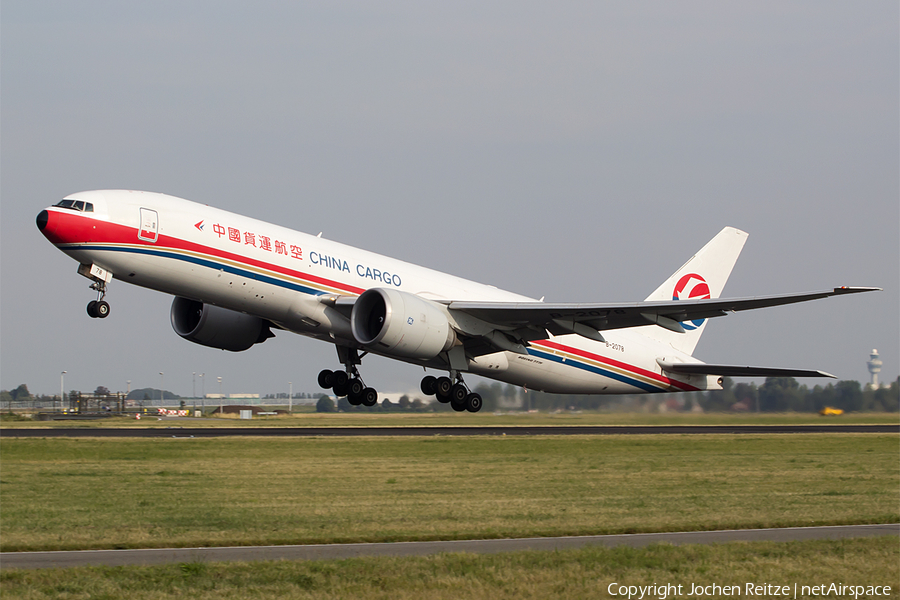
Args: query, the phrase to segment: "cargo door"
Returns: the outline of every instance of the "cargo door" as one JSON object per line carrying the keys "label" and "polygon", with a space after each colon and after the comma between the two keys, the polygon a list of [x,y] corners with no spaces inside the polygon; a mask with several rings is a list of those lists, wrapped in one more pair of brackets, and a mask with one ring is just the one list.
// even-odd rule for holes
{"label": "cargo door", "polygon": [[156,211],[148,208],[140,208],[140,226],[138,236],[139,239],[146,241],[156,243],[158,236],[158,215]]}

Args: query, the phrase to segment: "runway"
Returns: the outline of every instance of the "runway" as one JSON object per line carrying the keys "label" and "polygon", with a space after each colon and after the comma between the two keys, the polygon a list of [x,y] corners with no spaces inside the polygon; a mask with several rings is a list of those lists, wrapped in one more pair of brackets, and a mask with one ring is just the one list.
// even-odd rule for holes
{"label": "runway", "polygon": [[184,427],[177,426],[136,428],[95,428],[73,427],[47,428],[0,428],[0,438],[53,437],[149,437],[188,438],[245,436],[280,437],[421,436],[526,436],[549,435],[649,435],[672,434],[687,435],[710,434],[787,434],[810,433],[900,433],[900,424],[851,425],[824,424],[820,425],[715,425],[701,426],[683,425],[661,426],[500,426],[468,427],[464,426],[412,427]]}
{"label": "runway", "polygon": [[665,543],[676,545],[724,543],[738,541],[772,541],[779,542],[821,539],[838,539],[892,535],[900,537],[900,524],[866,525],[686,532],[539,538],[413,542],[274,546],[207,548],[186,548],[0,553],[0,568],[36,569],[53,567],[155,565],[175,563],[276,560],[320,560],[343,559],[364,556],[419,556],[450,552],[493,553],[532,550],[549,551],[579,548],[588,545],[642,547],[650,544]]}

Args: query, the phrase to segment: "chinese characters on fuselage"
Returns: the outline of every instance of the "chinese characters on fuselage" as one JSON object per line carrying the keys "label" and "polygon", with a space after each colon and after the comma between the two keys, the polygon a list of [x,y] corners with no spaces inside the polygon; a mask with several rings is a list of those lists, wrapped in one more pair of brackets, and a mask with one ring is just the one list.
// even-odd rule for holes
{"label": "chinese characters on fuselage", "polygon": [[227,234],[229,241],[237,243],[252,246],[262,250],[291,257],[299,260],[303,260],[302,250],[299,246],[287,243],[277,239],[273,241],[271,237],[253,232],[244,231],[242,236],[241,230],[233,227],[225,227],[218,223],[213,225],[213,230],[221,239]]}
{"label": "chinese characters on fuselage", "polygon": [[[212,228],[215,234],[221,239],[226,238],[233,243],[252,246],[261,250],[291,257],[298,260],[303,260],[303,251],[299,246],[261,234],[215,223]],[[311,263],[350,274],[355,272],[357,276],[387,285],[398,287],[403,283],[399,275],[380,269],[357,263],[353,269],[346,260],[317,252],[312,250],[307,254]]]}

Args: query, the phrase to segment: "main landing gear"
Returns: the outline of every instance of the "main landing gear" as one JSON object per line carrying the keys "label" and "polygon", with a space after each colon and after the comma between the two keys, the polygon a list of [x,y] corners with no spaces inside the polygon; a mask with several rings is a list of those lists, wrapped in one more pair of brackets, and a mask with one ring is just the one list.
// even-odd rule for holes
{"label": "main landing gear", "polygon": [[[482,397],[477,393],[470,392],[459,373],[451,371],[451,377],[443,377],[426,376],[422,379],[420,387],[422,392],[427,395],[434,395],[440,403],[449,403],[456,412],[468,411],[473,413],[477,412],[482,408],[483,402]],[[455,379],[456,383],[451,378]]]}
{"label": "main landing gear", "polygon": [[110,310],[110,306],[104,299],[106,291],[106,283],[102,281],[99,281],[92,284],[90,288],[98,292],[98,299],[90,301],[87,306],[87,312],[90,317],[95,318],[106,318],[109,314]]}
{"label": "main landing gear", "polygon": [[357,369],[357,365],[361,364],[361,358],[356,349],[337,347],[339,358],[345,366],[345,371],[322,370],[318,376],[318,384],[325,389],[332,389],[336,397],[342,397],[346,396],[351,405],[363,405],[369,407],[375,406],[378,398],[377,391],[370,387],[366,387]]}
{"label": "main landing gear", "polygon": [[[378,397],[377,390],[365,386],[357,368],[361,363],[361,357],[356,349],[336,346],[340,361],[345,367],[345,371],[322,370],[318,376],[318,384],[325,389],[332,389],[335,396],[346,397],[351,405],[375,406]],[[421,391],[426,395],[434,395],[440,403],[449,403],[456,412],[468,411],[474,413],[482,409],[483,401],[479,394],[470,392],[459,371],[450,370],[450,377],[441,377],[425,376],[421,382]]]}

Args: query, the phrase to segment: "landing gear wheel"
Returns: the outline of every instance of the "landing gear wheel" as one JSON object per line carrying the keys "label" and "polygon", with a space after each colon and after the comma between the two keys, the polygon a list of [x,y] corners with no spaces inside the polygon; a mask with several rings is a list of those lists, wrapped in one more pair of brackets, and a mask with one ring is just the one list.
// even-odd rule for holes
{"label": "landing gear wheel", "polygon": [[335,382],[334,372],[326,369],[327,370],[323,370],[319,373],[317,381],[319,386],[324,389],[328,389],[332,388]]}
{"label": "landing gear wheel", "polygon": [[372,388],[365,388],[361,395],[362,402],[364,406],[371,407],[377,404],[378,395],[376,390]]}
{"label": "landing gear wheel", "polygon": [[428,375],[421,380],[420,388],[423,394],[428,395],[434,395],[436,390],[436,384],[437,380],[434,376]]}
{"label": "landing gear wheel", "polygon": [[435,389],[434,391],[435,395],[440,396],[449,397],[453,383],[448,377],[441,377],[436,379]]}
{"label": "landing gear wheel", "polygon": [[95,311],[98,318],[106,318],[110,312],[110,306],[106,301],[102,301],[98,301],[95,307]]}
{"label": "landing gear wheel", "polygon": [[461,402],[457,402],[455,399],[451,399],[450,404],[452,409],[457,412],[462,412],[466,410],[466,406],[465,401]]}
{"label": "landing gear wheel", "polygon": [[346,385],[349,379],[348,374],[344,371],[334,371],[333,373],[334,377],[333,386],[336,387],[339,385],[342,386]]}
{"label": "landing gear wheel", "polygon": [[346,382],[342,383],[338,383],[336,382],[333,386],[333,391],[336,397],[342,397],[347,396],[348,390],[348,385]]}
{"label": "landing gear wheel", "polygon": [[361,395],[349,393],[347,395],[347,399],[350,404],[354,406],[357,406],[361,404],[363,399],[362,399]]}
{"label": "landing gear wheel", "polygon": [[465,402],[465,409],[470,412],[474,413],[479,411],[483,407],[483,402],[482,398],[479,394],[475,393],[471,393],[466,397]]}
{"label": "landing gear wheel", "polygon": [[458,383],[452,386],[450,393],[451,402],[454,402],[458,404],[464,404],[464,403],[469,392],[465,386],[465,385]]}
{"label": "landing gear wheel", "polygon": [[348,397],[361,397],[364,389],[364,386],[361,380],[357,378],[353,378],[348,381],[347,386],[347,391]]}
{"label": "landing gear wheel", "polygon": [[87,305],[87,314],[92,318],[98,318],[98,315],[96,311],[97,301],[91,300]]}

